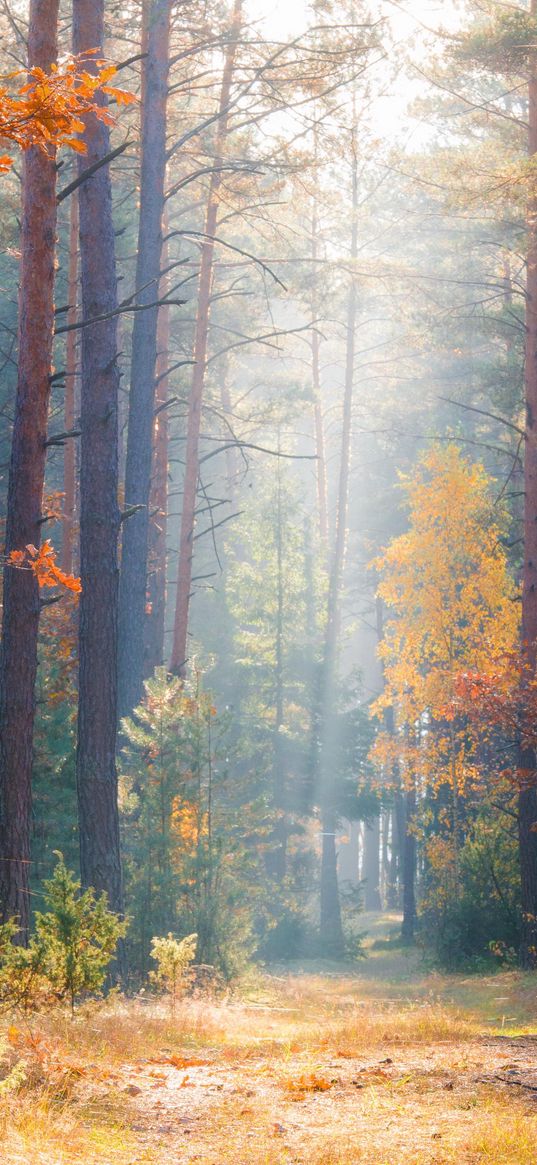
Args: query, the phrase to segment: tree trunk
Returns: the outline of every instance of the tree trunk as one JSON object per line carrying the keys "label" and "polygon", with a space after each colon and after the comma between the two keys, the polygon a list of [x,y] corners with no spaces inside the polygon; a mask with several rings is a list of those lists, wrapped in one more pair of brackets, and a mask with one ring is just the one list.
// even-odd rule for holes
{"label": "tree trunk", "polygon": [[192,579],[193,545],[199,470],[199,447],[202,409],[206,374],[211,293],[214,264],[214,239],[218,218],[218,193],[221,183],[221,171],[229,120],[228,111],[234,67],[242,15],[242,0],[235,0],[229,41],[226,49],[220,96],[213,171],[211,175],[204,230],[205,238],[202,246],[194,346],[194,365],[188,412],[182,511],[173,643],[170,664],[171,671],[182,676],[186,670],[188,626]]}
{"label": "tree trunk", "polygon": [[396,910],[398,903],[398,857],[399,853],[395,815],[395,811],[391,810],[386,816],[387,841],[389,841],[389,847],[385,869],[386,885],[386,893],[385,898],[387,910]]}
{"label": "tree trunk", "polygon": [[390,877],[391,873],[389,848],[390,838],[390,812],[386,810],[382,812],[381,821],[381,864],[380,895],[383,910],[389,908],[390,886]]}
{"label": "tree trunk", "polygon": [[[74,439],[68,439],[64,447],[63,506],[63,528],[62,535],[61,568],[67,574],[73,574],[76,506],[76,445]],[[67,323],[73,329],[77,321],[79,220],[78,215],[78,195],[75,191],[71,197],[69,235],[68,310]],[[77,330],[67,332],[64,416],[64,432],[71,432],[75,429],[76,399],[77,352],[78,347]]]}
{"label": "tree trunk", "polygon": [[322,820],[321,882],[320,895],[320,935],[323,952],[336,958],[343,956],[345,946],[341,918],[341,910],[338,881],[336,835],[336,812],[328,805],[324,806]]}
{"label": "tree trunk", "polygon": [[[528,233],[526,315],[525,397],[526,401],[525,458],[524,553],[522,599],[522,649],[532,677],[537,669],[537,195],[532,184],[528,207]],[[520,957],[523,967],[537,967],[537,763],[534,749],[522,750],[519,762],[523,783],[519,794],[518,817],[520,869],[521,874],[522,934]],[[533,160],[537,155],[537,53],[530,52],[529,108],[529,154]],[[537,0],[531,0],[531,18],[537,19]]]}
{"label": "tree trunk", "polygon": [[[77,780],[82,884],[107,891],[112,910],[122,910],[122,899],[115,752],[117,717],[117,671],[118,539],[120,515],[118,505],[118,407],[117,316],[92,324],[88,321],[113,313],[118,306],[110,166],[103,166],[79,188],[82,301],[81,390],[80,542],[82,594],[80,603]],[[103,55],[104,25],[104,0],[74,0],[74,49],[77,54],[96,48]],[[92,114],[86,116],[84,138],[88,152],[80,160],[81,172],[110,152],[109,128]],[[95,68],[90,57],[87,68]]]}
{"label": "tree trunk", "polygon": [[[394,908],[399,904],[401,875],[405,842],[405,812],[403,795],[401,791],[401,777],[399,763],[395,760],[387,777],[394,791],[394,806],[391,816],[391,848],[390,877],[387,898],[387,905]],[[376,600],[376,627],[379,647],[382,642],[384,635],[384,611],[382,599],[377,595]],[[395,714],[393,706],[389,705],[384,710],[384,725],[386,733],[391,739],[395,739]],[[383,688],[385,683],[384,666],[381,661],[381,672]]]}
{"label": "tree trunk", "polygon": [[151,486],[157,352],[158,303],[161,270],[162,224],[165,191],[167,110],[171,0],[153,0],[149,18],[147,58],[145,64],[145,103],[143,111],[140,210],[136,275],[136,304],[145,306],[145,310],[136,312],[134,319],[125,488],[125,507],[141,507],[126,519],[123,530],[119,611],[118,701],[120,717],[127,716],[142,698],[144,673],[144,631],[146,606],[150,492]]}
{"label": "tree trunk", "polygon": [[[313,326],[311,335],[313,404],[316,462],[316,470],[319,528],[322,551],[326,554],[328,539],[328,506],[324,422],[322,407],[320,364],[320,341],[318,319],[319,313],[318,266],[319,251],[318,242],[319,223],[318,218],[318,192],[315,186],[313,197],[311,233],[312,283],[311,305]],[[314,153],[314,165],[316,169],[318,154],[318,132],[315,124],[313,133]]]}
{"label": "tree trunk", "polygon": [[364,872],[365,888],[364,901],[365,909],[369,911],[381,911],[380,882],[380,818],[376,817],[371,823],[365,823],[364,851]]}
{"label": "tree trunk", "polygon": [[394,793],[394,818],[392,828],[394,832],[394,844],[396,848],[397,860],[397,879],[396,883],[397,897],[397,904],[400,909],[402,906],[402,895],[404,876],[403,868],[404,864],[405,832],[406,828],[405,819],[405,798],[399,786]]}
{"label": "tree trunk", "polygon": [[[335,541],[330,574],[327,619],[321,682],[321,698],[319,708],[319,752],[322,835],[320,943],[343,952],[344,942],[339,897],[337,890],[337,863],[335,839],[336,814],[334,807],[333,771],[329,746],[334,718],[334,705],[341,612],[341,602],[347,531],[348,499],[351,452],[351,433],[354,375],[354,362],[357,297],[355,278],[352,272],[347,307],[347,332],[344,399]],[[358,176],[356,145],[353,137],[352,184],[352,220],[350,258],[352,266],[357,256],[358,236],[357,232]]]}
{"label": "tree trunk", "polygon": [[[19,362],[8,492],[6,553],[40,543],[54,321],[54,277],[57,215],[55,151],[51,148],[48,155],[34,147],[23,154],[20,297],[19,302]],[[40,599],[37,581],[32,572],[7,567],[4,574],[0,710],[1,717],[0,766],[0,909],[3,920],[17,916],[23,939],[27,934],[30,910],[29,891],[32,759]],[[58,0],[30,0],[27,62],[48,72],[57,57]]]}
{"label": "tree trunk", "polygon": [[283,754],[284,698],[283,654],[284,650],[284,579],[283,574],[284,556],[282,518],[281,461],[278,457],[276,470],[277,476],[276,524],[277,594],[275,654],[275,717],[273,743],[273,805],[276,817],[273,841],[272,865],[275,878],[282,883],[286,873],[288,829],[286,810],[286,779]]}
{"label": "tree trunk", "polygon": [[[153,470],[151,487],[147,597],[148,609],[145,624],[145,657],[144,675],[148,678],[164,661],[167,566],[168,463],[169,443],[169,421],[167,405],[169,386],[168,381],[170,329],[170,308],[164,305],[159,308],[157,339],[156,388],[156,414],[154,422],[153,453]],[[168,245],[164,244],[162,253],[164,269],[167,264]],[[165,289],[161,283],[161,298],[165,293]]]}
{"label": "tree trunk", "polygon": [[340,884],[345,883],[354,888],[359,887],[359,822],[349,820],[343,823],[348,840],[340,841],[338,849],[338,877]]}
{"label": "tree trunk", "polygon": [[[220,391],[223,420],[226,426],[225,433],[225,440],[229,441],[232,437],[233,427],[233,412],[229,382],[229,356],[226,352],[219,360]],[[226,465],[226,485],[229,503],[231,507],[235,509],[238,478],[238,450],[229,444],[225,451]]]}
{"label": "tree trunk", "polygon": [[404,825],[404,838],[402,854],[403,900],[403,919],[401,933],[403,941],[407,943],[412,943],[414,938],[416,915],[415,888],[416,858],[416,841],[412,828],[416,807],[416,794],[415,785],[413,784],[407,790],[404,797],[405,812]]}

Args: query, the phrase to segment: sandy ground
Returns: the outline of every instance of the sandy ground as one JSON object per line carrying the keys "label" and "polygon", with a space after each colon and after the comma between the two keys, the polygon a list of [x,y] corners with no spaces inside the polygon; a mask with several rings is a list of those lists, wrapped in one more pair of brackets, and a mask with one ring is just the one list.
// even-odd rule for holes
{"label": "sandy ground", "polygon": [[254,1059],[227,1066],[217,1062],[174,1064],[164,1056],[156,1063],[132,1063],[124,1074],[130,1100],[131,1127],[141,1144],[159,1152],[158,1161],[205,1162],[216,1165],[227,1159],[242,1163],[268,1160],[306,1163],[319,1154],[329,1161],[332,1154],[356,1153],[356,1161],[395,1163],[416,1160],[428,1165],[450,1159],[456,1149],[462,1162],[478,1110],[487,1108],[492,1090],[502,1089],[510,1103],[510,1091],[531,1100],[534,1087],[537,1111],[537,1039],[486,1038],[471,1044],[399,1049],[387,1045],[386,1055],[351,1058],[334,1053],[327,1057],[294,1054],[278,1060]]}
{"label": "sandy ground", "polygon": [[[299,994],[305,968],[296,967],[284,986],[282,1006],[244,1003],[240,1020],[249,1009],[256,1036],[246,1055],[228,1059],[221,1049],[184,1057],[163,1050],[149,1060],[133,1062],[125,1070],[122,1086],[129,1099],[130,1125],[141,1146],[156,1154],[157,1163],[202,1161],[208,1165],[293,1162],[302,1164],[363,1161],[367,1165],[439,1165],[490,1160],[478,1150],[480,1130],[501,1122],[503,1113],[537,1113],[537,1034],[500,1034],[513,1001],[494,977],[480,985],[473,979],[459,981],[456,991],[471,995],[466,1014],[471,1015],[474,996],[482,1007],[475,1032],[447,1032],[444,1040],[421,1033],[416,1043],[397,1031],[398,1008],[415,1007],[417,1028],[427,1017],[435,982],[422,971],[419,956],[383,951],[377,958],[371,945],[386,936],[390,922],[373,918],[364,920],[370,931],[371,956],[350,979],[325,969],[321,976],[324,1010],[318,1015],[317,1046],[302,1048],[292,1026],[303,1012],[293,1009],[293,983]],[[335,1013],[342,1031],[356,1032],[356,1049],[351,1036],[342,1048],[331,1042]],[[374,1046],[368,1047],[360,1032],[380,1005]],[[449,984],[442,980],[437,986],[453,1010]],[[382,1032],[383,1008],[388,1019],[386,1036]]]}

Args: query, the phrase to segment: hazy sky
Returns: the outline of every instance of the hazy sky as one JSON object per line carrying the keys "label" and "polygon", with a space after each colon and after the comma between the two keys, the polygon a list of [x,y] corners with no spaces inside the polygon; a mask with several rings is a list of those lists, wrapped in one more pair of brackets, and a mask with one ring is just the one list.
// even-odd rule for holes
{"label": "hazy sky", "polygon": [[[423,24],[433,29],[440,26],[454,28],[460,19],[452,0],[373,0],[371,7],[380,11],[382,15],[390,15],[396,35],[407,36],[413,35]],[[262,20],[270,35],[284,35],[298,31],[305,25],[308,6],[307,0],[249,0],[248,6],[253,18]]]}
{"label": "hazy sky", "polygon": [[[370,11],[389,18],[395,44],[406,47],[410,61],[414,56],[421,66],[430,54],[434,30],[453,30],[461,22],[460,5],[452,0],[369,0]],[[427,126],[410,123],[406,112],[407,104],[423,90],[423,83],[416,78],[411,80],[411,68],[402,70],[398,78],[392,84],[392,95],[379,100],[376,113],[379,135],[390,139],[411,136],[414,147],[429,136]],[[253,20],[259,21],[266,35],[275,39],[299,33],[308,24],[308,0],[247,0],[249,12]],[[433,49],[437,51],[441,42],[437,42]]]}

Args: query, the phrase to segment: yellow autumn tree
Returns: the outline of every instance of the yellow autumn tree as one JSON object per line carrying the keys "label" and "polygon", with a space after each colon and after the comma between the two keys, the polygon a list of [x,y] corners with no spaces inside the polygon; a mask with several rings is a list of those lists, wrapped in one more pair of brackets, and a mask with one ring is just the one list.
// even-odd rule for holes
{"label": "yellow autumn tree", "polygon": [[444,449],[435,446],[424,456],[413,473],[401,481],[408,498],[409,523],[407,532],[395,538],[374,564],[381,578],[378,591],[389,613],[380,650],[385,676],[384,690],[374,707],[375,715],[384,716],[391,707],[396,730],[391,736],[380,733],[372,757],[385,770],[397,768],[405,781],[433,789],[448,786],[452,793],[445,811],[456,851],[459,799],[479,784],[480,777],[468,748],[468,737],[463,719],[456,710],[457,680],[464,672],[498,675],[517,649],[519,616],[516,595],[502,541],[503,516],[493,505],[490,481],[482,465],[469,462],[454,445]]}

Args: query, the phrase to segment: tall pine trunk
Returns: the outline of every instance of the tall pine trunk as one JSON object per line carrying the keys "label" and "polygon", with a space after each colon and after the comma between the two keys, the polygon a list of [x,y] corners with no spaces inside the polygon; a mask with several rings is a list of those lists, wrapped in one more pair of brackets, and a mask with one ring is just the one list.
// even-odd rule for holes
{"label": "tall pine trunk", "polygon": [[[150,676],[156,667],[162,666],[164,659],[167,565],[168,468],[169,464],[169,418],[167,406],[169,389],[168,380],[170,333],[170,308],[164,304],[159,309],[157,336],[156,389],[156,413],[154,421],[153,448],[153,470],[151,486],[147,597],[148,595],[148,609],[145,624],[144,676]],[[164,243],[162,254],[164,269],[167,264],[167,247]],[[161,297],[166,292],[161,282]]]}
{"label": "tall pine trunk", "polygon": [[[284,713],[284,572],[284,563],[281,462],[278,457],[277,467],[276,528],[277,589],[276,602],[275,650],[275,717],[273,741],[273,804],[276,816],[271,861],[274,875],[278,881],[282,882],[286,874],[287,860],[288,826],[286,810],[286,778],[283,743]],[[281,443],[278,438],[278,453]]]}
{"label": "tall pine trunk", "polygon": [[353,266],[356,260],[358,243],[357,224],[358,194],[358,174],[356,144],[353,139],[352,178],[352,215],[350,257],[351,263],[351,278],[347,305],[345,378],[335,540],[330,572],[327,623],[321,677],[321,696],[319,708],[319,775],[322,833],[321,883],[320,888],[320,934],[322,945],[342,954],[344,944],[337,876],[336,827],[337,817],[334,801],[333,759],[330,755],[335,717],[335,689],[337,674],[337,659],[340,631],[343,578],[347,532],[348,500],[351,452],[351,433],[354,379],[354,365],[357,295]]}
{"label": "tall pine trunk", "polygon": [[194,345],[194,367],[189,401],[178,569],[173,641],[170,664],[171,671],[184,676],[187,660],[187,645],[192,576],[195,517],[199,470],[199,449],[202,411],[206,374],[211,295],[214,269],[214,239],[218,218],[218,194],[221,183],[221,171],[229,122],[228,111],[242,12],[242,0],[235,0],[230,36],[225,55],[220,98],[213,167],[210,182],[204,229],[205,238],[202,245]]}
{"label": "tall pine trunk", "polygon": [[[311,305],[313,326],[311,336],[313,408],[316,459],[316,475],[319,530],[322,552],[326,553],[328,541],[328,500],[324,424],[322,405],[320,361],[320,338],[318,326],[319,310],[318,264],[319,256],[319,239],[318,191],[315,185],[313,196],[311,234],[312,282]],[[313,135],[315,179],[317,183],[316,171],[318,156],[318,134],[316,124]]]}
{"label": "tall pine trunk", "polygon": [[[54,323],[54,278],[57,216],[55,151],[51,148],[48,155],[34,146],[24,154],[22,184],[21,267],[19,310],[19,363],[9,479],[5,552],[24,549],[27,544],[40,545]],[[32,572],[7,567],[4,574],[0,707],[0,907],[2,919],[17,916],[23,938],[27,933],[30,913],[29,884],[31,823],[31,790],[37,649],[40,609],[39,587]],[[57,57],[58,0],[30,0],[27,63],[48,72]]]}
{"label": "tall pine trunk", "polygon": [[[82,594],[80,603],[77,777],[81,872],[83,885],[107,891],[112,909],[122,910],[122,897],[115,753],[117,717],[117,645],[119,508],[118,503],[118,402],[119,376],[117,352],[117,288],[111,182],[108,164],[103,166],[79,188],[81,284],[82,288],[81,403],[80,543]],[[74,49],[77,54],[96,48],[103,55],[104,29],[104,0],[74,0]],[[92,113],[85,118],[84,140],[88,151],[80,160],[81,172],[110,153],[110,129]],[[95,68],[90,57],[87,68]]]}
{"label": "tall pine trunk", "polygon": [[416,871],[416,841],[413,828],[416,806],[416,792],[414,780],[408,785],[404,798],[404,836],[402,854],[403,910],[403,917],[401,934],[404,942],[412,943],[414,939],[416,916],[415,883]]}
{"label": "tall pine trunk", "polygon": [[380,881],[381,877],[380,854],[380,817],[376,817],[369,823],[365,822],[364,839],[364,878],[365,882],[364,905],[367,911],[381,911]]}
{"label": "tall pine trunk", "polygon": [[[72,329],[67,333],[64,416],[64,427],[67,434],[75,429],[76,404],[76,387],[78,340],[75,326],[77,322],[79,222],[78,215],[78,196],[76,191],[71,197],[69,232],[68,310],[67,323]],[[61,561],[62,570],[68,574],[73,574],[76,503],[76,447],[73,439],[68,439],[64,449],[63,506],[63,523]]]}
{"label": "tall pine trunk", "polygon": [[[537,669],[537,194],[532,193],[529,200],[527,221],[528,229],[526,316],[525,399],[526,403],[525,453],[524,555],[522,597],[522,642],[524,656],[533,677]],[[534,749],[521,750],[519,765],[521,772],[527,776],[520,790],[518,802],[519,854],[520,859],[522,919],[521,963],[526,967],[537,967],[537,760]],[[533,50],[530,55],[529,106],[529,154],[533,160],[537,155],[537,54]],[[537,20],[537,0],[531,0],[531,17]]]}
{"label": "tall pine trunk", "polygon": [[118,698],[120,716],[128,715],[142,698],[144,673],[144,633],[147,591],[147,573],[149,534],[149,510],[152,468],[157,352],[158,306],[162,256],[162,226],[167,155],[166,144],[171,0],[153,0],[149,13],[143,108],[140,212],[136,274],[136,303],[145,309],[135,314],[132,345],[132,358],[125,487],[125,508],[138,507],[126,520],[123,530],[119,614]]}

